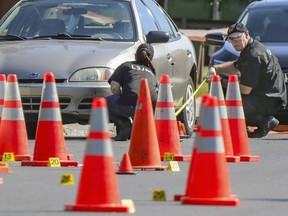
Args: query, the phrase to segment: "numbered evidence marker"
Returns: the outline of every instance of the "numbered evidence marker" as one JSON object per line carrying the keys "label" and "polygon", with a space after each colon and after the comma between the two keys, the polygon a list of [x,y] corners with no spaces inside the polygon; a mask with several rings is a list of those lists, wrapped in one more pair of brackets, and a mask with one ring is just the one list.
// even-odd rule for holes
{"label": "numbered evidence marker", "polygon": [[174,154],[169,152],[165,152],[164,155],[164,161],[174,161]]}
{"label": "numbered evidence marker", "polygon": [[61,167],[61,164],[59,158],[49,158],[48,166],[51,167]]}
{"label": "numbered evidence marker", "polygon": [[61,178],[61,182],[59,183],[66,185],[73,185],[74,183],[74,179],[72,174],[63,174]]}
{"label": "numbered evidence marker", "polygon": [[154,190],[153,193],[153,201],[166,201],[166,194],[164,190]]}
{"label": "numbered evidence marker", "polygon": [[177,161],[169,161],[168,168],[167,166],[167,171],[180,171],[180,168]]}
{"label": "numbered evidence marker", "polygon": [[2,161],[9,161],[7,162],[11,161],[9,162],[14,161],[15,161],[14,154],[13,152],[5,152],[2,157]]}
{"label": "numbered evidence marker", "polygon": [[4,162],[0,162],[0,167],[8,167],[8,163]]}

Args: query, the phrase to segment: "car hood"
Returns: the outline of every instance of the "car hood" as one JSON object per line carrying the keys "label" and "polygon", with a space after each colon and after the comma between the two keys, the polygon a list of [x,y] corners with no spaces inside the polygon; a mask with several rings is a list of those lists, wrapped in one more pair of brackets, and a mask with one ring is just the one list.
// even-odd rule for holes
{"label": "car hood", "polygon": [[129,43],[102,41],[76,41],[71,40],[67,41],[63,40],[32,40],[30,41],[24,41],[2,42],[0,44],[0,73],[11,74],[16,74],[18,78],[24,79],[29,78],[27,74],[36,73],[40,74],[38,78],[43,78],[45,72],[53,72],[58,79],[67,79],[74,72],[82,68],[101,66],[113,68],[117,66],[110,63],[112,58],[117,58],[117,56],[121,56],[121,58],[129,53],[128,51],[135,43]]}

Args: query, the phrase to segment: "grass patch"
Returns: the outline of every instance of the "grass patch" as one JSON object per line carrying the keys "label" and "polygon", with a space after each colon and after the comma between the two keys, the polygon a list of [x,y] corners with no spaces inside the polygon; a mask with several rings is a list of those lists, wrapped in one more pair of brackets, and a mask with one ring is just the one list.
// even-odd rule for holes
{"label": "grass patch", "polygon": [[[195,98],[200,97],[204,94],[208,93],[209,91],[209,87],[207,82],[202,85],[200,89],[199,88],[200,84],[203,82],[201,81],[202,82],[198,85],[198,87],[196,90],[197,90],[198,89],[198,91],[197,92],[195,95],[197,97]],[[204,66],[202,73],[202,79],[203,81],[205,77],[208,70],[208,66]]]}

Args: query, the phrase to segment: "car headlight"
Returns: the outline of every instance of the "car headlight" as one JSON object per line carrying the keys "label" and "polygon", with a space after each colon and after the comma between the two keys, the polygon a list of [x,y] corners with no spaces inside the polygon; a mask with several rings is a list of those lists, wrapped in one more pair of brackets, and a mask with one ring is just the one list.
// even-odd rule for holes
{"label": "car headlight", "polygon": [[115,70],[108,68],[84,68],[86,69],[81,69],[75,72],[69,79],[70,82],[85,82],[102,81],[107,81]]}

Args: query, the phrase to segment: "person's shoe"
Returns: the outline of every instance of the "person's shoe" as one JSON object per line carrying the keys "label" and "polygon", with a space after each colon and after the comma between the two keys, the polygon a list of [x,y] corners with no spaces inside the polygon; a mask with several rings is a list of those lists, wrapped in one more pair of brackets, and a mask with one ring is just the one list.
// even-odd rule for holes
{"label": "person's shoe", "polygon": [[248,133],[248,137],[251,138],[261,138],[265,136],[275,127],[279,124],[279,122],[275,117],[271,116],[270,116],[266,122],[259,128],[255,130],[253,131],[255,132],[252,132]]}
{"label": "person's shoe", "polygon": [[117,141],[125,141],[130,138],[131,133],[132,129],[132,125],[130,121],[128,121],[124,123],[121,127],[121,129],[118,135],[114,137],[114,140]]}

